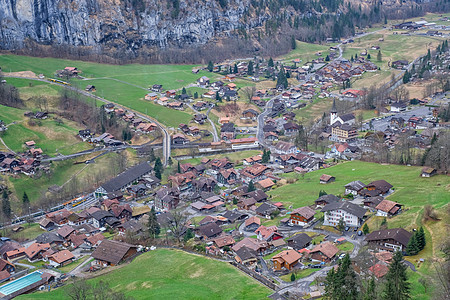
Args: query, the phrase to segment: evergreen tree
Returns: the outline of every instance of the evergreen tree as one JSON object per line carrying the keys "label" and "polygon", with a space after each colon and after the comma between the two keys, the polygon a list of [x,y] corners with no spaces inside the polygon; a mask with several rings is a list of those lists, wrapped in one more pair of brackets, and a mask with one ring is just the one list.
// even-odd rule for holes
{"label": "evergreen tree", "polygon": [[408,280],[406,272],[407,266],[402,263],[403,257],[401,251],[394,252],[393,260],[389,267],[389,270],[386,276],[385,275],[386,283],[383,295],[383,299],[388,300],[406,300],[411,298],[409,293],[410,289],[410,284]]}
{"label": "evergreen tree", "polygon": [[411,237],[406,248],[406,253],[411,256],[411,255],[415,255],[419,252],[419,248],[417,240],[417,236],[415,232]]}
{"label": "evergreen tree", "polygon": [[282,86],[285,90],[288,86],[288,83],[286,75],[284,69],[284,67],[282,66],[279,72],[277,77],[277,81],[276,85],[277,87]]}
{"label": "evergreen tree", "polygon": [[291,278],[290,278],[292,282],[295,281],[295,275],[293,272],[291,275]]}
{"label": "evergreen tree", "polygon": [[182,89],[182,94],[187,94],[186,89],[184,86]]}
{"label": "evergreen tree", "polygon": [[234,69],[233,71],[236,75],[238,72],[238,68],[236,63],[234,65]]}
{"label": "evergreen tree", "polygon": [[248,191],[246,192],[251,192],[255,190],[256,190],[256,189],[252,180],[251,180],[248,185]]}
{"label": "evergreen tree", "polygon": [[333,267],[331,269],[327,274],[326,278],[325,279],[325,295],[326,299],[336,299],[335,296],[336,295],[338,294],[339,287],[337,286],[336,273]]}
{"label": "evergreen tree", "polygon": [[327,195],[326,191],[322,190],[320,190],[319,193],[319,197],[326,195]]}
{"label": "evergreen tree", "polygon": [[379,50],[377,54],[377,61],[381,62],[382,60],[382,54],[380,50]]}
{"label": "evergreen tree", "polygon": [[376,289],[376,285],[374,277],[373,277],[369,280],[366,292],[364,295],[363,300],[373,300],[377,299]]}
{"label": "evergreen tree", "polygon": [[351,58],[351,62],[354,62],[354,58],[352,54]]}
{"label": "evergreen tree", "polygon": [[330,61],[329,55],[327,55],[325,59],[325,61],[328,61],[326,62]]}
{"label": "evergreen tree", "polygon": [[24,213],[29,213],[30,201],[28,196],[25,191],[22,198],[23,212]]}
{"label": "evergreen tree", "polygon": [[424,249],[425,245],[426,245],[425,234],[423,227],[421,226],[419,230],[418,230],[416,234],[417,236],[416,238],[417,240],[419,251]]}
{"label": "evergreen tree", "polygon": [[6,189],[3,190],[2,201],[2,209],[4,216],[8,219],[12,218],[11,217],[11,208],[8,194]]}
{"label": "evergreen tree", "polygon": [[161,160],[158,156],[155,161],[154,172],[155,170],[155,177],[157,177],[159,179],[163,178],[162,177],[163,166],[162,165]]}
{"label": "evergreen tree", "polygon": [[371,55],[369,53],[367,56],[368,61],[369,60],[371,59]]}
{"label": "evergreen tree", "polygon": [[153,206],[149,215],[148,227],[149,235],[152,238],[157,238],[160,233],[160,226],[157,221],[156,213],[154,208]]}
{"label": "evergreen tree", "polygon": [[253,65],[253,61],[249,61],[247,71],[248,75],[252,75],[254,74]]}
{"label": "evergreen tree", "polygon": [[215,98],[217,101],[221,101],[222,100],[220,96],[218,91],[217,90],[215,97]]}
{"label": "evergreen tree", "polygon": [[336,300],[347,299],[351,300],[360,298],[358,292],[358,284],[356,274],[352,267],[349,255],[348,254],[343,257],[339,262],[338,268],[336,272],[333,267],[328,273],[326,277],[325,284],[325,295],[327,299]]}
{"label": "evergreen tree", "polygon": [[180,163],[178,160],[177,169],[177,171],[180,175],[181,171]]}
{"label": "evergreen tree", "polygon": [[214,65],[211,60],[210,62],[209,60],[207,68],[209,72],[212,72],[214,68]]}
{"label": "evergreen tree", "polygon": [[272,57],[270,57],[268,63],[268,67],[274,67],[274,63]]}
{"label": "evergreen tree", "polygon": [[365,223],[362,229],[363,232],[366,236],[369,232],[369,228],[367,224],[368,223]]}
{"label": "evergreen tree", "polygon": [[198,97],[198,92],[194,92],[194,99],[197,99]]}
{"label": "evergreen tree", "polygon": [[294,50],[296,49],[296,41],[294,36],[292,36],[291,39],[291,49]]}
{"label": "evergreen tree", "polygon": [[185,243],[186,242],[194,237],[194,235],[191,228],[188,228],[186,231],[186,232],[183,239],[184,239]]}

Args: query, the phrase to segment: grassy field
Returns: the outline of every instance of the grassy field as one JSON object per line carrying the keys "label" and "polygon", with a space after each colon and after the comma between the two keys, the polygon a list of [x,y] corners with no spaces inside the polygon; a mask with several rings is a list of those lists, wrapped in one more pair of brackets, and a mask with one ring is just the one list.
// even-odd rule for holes
{"label": "grassy field", "polygon": [[354,245],[353,244],[349,242],[347,242],[337,245],[337,247],[340,251],[345,252],[350,252],[354,249]]}
{"label": "grassy field", "polygon": [[317,52],[321,52],[324,59],[329,53],[329,49],[330,45],[324,45],[314,44],[298,41],[296,41],[296,49],[292,50],[287,54],[279,58],[281,60],[289,64],[293,64],[292,60],[297,58],[301,59],[301,65],[316,58],[321,57],[316,55]]}
{"label": "grassy field", "polygon": [[[194,65],[142,65],[138,64],[122,65],[112,65],[52,58],[39,58],[23,56],[7,55],[0,55],[0,65],[6,73],[10,71],[14,72],[27,71],[31,71],[37,74],[41,73],[50,78],[54,77],[55,71],[62,69],[67,66],[75,66],[84,73],[80,74],[88,80],[72,80],[73,84],[83,89],[86,85],[91,84],[96,86],[96,94],[155,118],[168,126],[176,126],[180,123],[186,123],[191,117],[187,114],[182,112],[176,111],[142,100],[148,91],[146,89],[154,84],[162,84],[165,90],[172,89],[179,89],[190,84],[195,82],[201,76],[205,75],[214,80],[219,77],[219,75],[203,71],[198,74],[193,74],[191,71]],[[27,83],[22,86],[26,87]]]}
{"label": "grassy field", "polygon": [[[420,178],[421,167],[412,167],[393,165],[385,165],[355,161],[338,164],[330,168],[308,173],[303,176],[293,173],[284,176],[299,178],[294,184],[286,185],[268,192],[273,197],[273,201],[280,201],[286,205],[293,205],[294,208],[312,204],[314,200],[318,198],[318,194],[320,190],[324,190],[328,193],[335,194],[343,194],[344,190],[344,185],[355,180],[360,180],[366,184],[374,180],[385,179],[394,186],[395,192],[387,198],[402,204],[407,208],[422,207],[426,204],[430,204],[438,207],[442,207],[450,201],[450,178],[441,175],[430,178]],[[325,185],[319,184],[319,179],[322,174],[328,174],[336,177],[336,181],[330,184]]]}
{"label": "grassy field", "polygon": [[38,223],[33,223],[29,225],[27,224],[23,224],[24,230],[21,231],[16,233],[14,232],[9,232],[5,235],[12,239],[18,241],[32,240],[41,234],[45,232],[45,231],[41,229]]}
{"label": "grassy field", "polygon": [[[109,283],[113,289],[122,291],[135,299],[264,299],[271,293],[269,289],[257,283],[233,267],[227,264],[176,250],[163,249],[154,251],[141,255],[128,265],[99,277],[89,280],[89,284],[102,280]],[[16,299],[69,299],[65,293],[65,287],[53,291],[20,296]]]}
{"label": "grassy field", "polygon": [[[297,280],[303,278],[304,278],[317,271],[317,269],[313,269],[311,268],[309,269],[304,269],[299,271],[295,273],[295,279]],[[287,274],[279,277],[284,281],[287,282],[291,282],[291,274],[293,273],[291,273]]]}
{"label": "grassy field", "polygon": [[73,122],[65,120],[63,124],[59,124],[50,118],[43,120],[37,121],[35,126],[30,126],[27,121],[28,119],[23,115],[26,110],[18,109],[0,105],[0,120],[4,120],[5,124],[9,125],[7,131],[3,132],[1,136],[5,143],[14,151],[25,151],[26,149],[24,142],[32,140],[36,141],[36,146],[42,149],[44,153],[50,156],[55,156],[58,152],[64,154],[69,154],[84,150],[91,148],[88,144],[83,142],[76,137],[80,128]]}

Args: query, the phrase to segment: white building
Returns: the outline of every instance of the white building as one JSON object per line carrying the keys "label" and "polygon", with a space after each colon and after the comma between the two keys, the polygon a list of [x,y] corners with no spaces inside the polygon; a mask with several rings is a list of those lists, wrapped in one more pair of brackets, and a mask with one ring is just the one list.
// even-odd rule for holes
{"label": "white building", "polygon": [[338,226],[339,220],[343,219],[345,226],[354,227],[358,227],[362,224],[362,220],[367,210],[359,206],[350,202],[342,201],[338,201],[326,205],[321,211],[324,212],[324,221],[323,225],[330,226]]}

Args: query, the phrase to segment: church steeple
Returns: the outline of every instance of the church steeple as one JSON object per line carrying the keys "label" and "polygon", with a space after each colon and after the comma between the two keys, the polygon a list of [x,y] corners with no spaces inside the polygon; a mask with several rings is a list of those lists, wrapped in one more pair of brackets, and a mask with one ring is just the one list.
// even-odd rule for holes
{"label": "church steeple", "polygon": [[333,113],[337,114],[336,104],[335,101],[335,97],[333,100],[332,110],[331,108],[331,113]]}
{"label": "church steeple", "polygon": [[333,100],[332,110],[331,108],[330,115],[330,125],[332,125],[336,122],[337,118],[337,112],[335,98]]}

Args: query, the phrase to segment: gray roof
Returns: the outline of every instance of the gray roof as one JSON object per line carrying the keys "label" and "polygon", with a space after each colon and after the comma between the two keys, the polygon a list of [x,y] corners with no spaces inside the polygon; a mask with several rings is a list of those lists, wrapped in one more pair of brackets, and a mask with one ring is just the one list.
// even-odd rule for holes
{"label": "gray roof", "polygon": [[345,184],[345,188],[354,190],[355,191],[359,191],[365,187],[365,184],[358,180],[359,181],[353,181],[349,183],[346,186]]}
{"label": "gray roof", "polygon": [[339,116],[341,120],[344,120],[342,121],[347,122],[353,119],[355,119],[355,116],[351,113],[347,114],[346,114]]}
{"label": "gray roof", "polygon": [[338,202],[340,201],[340,198],[332,194],[328,194],[320,197],[316,200],[315,199],[316,204],[318,202],[324,201],[329,204],[329,203]]}
{"label": "gray roof", "polygon": [[50,243],[50,244],[55,242],[58,243],[63,243],[64,241],[62,238],[55,233],[49,232],[47,232],[40,235],[36,238],[36,242],[41,244]]}
{"label": "gray roof", "polygon": [[119,190],[132,183],[144,175],[151,172],[152,170],[151,166],[146,162],[137,165],[131,168],[120,174],[116,177],[110,180],[101,186],[108,192],[113,192]]}
{"label": "gray roof", "polygon": [[243,196],[249,198],[253,198],[258,202],[265,200],[268,198],[267,194],[263,191],[258,189],[244,194],[243,195]]}
{"label": "gray roof", "polygon": [[272,205],[267,203],[264,203],[256,209],[256,213],[262,214],[266,215],[271,213],[277,209],[276,207]]}
{"label": "gray roof", "polygon": [[408,246],[407,245],[412,235],[413,234],[409,232],[402,228],[392,228],[394,229],[381,230],[375,231],[367,235],[365,238],[366,241],[372,241],[385,240],[392,239],[398,242],[404,246]]}
{"label": "gray roof", "polygon": [[233,223],[237,220],[245,217],[249,215],[245,214],[244,214],[237,211],[226,211],[223,215],[223,217],[227,218],[231,223]]}
{"label": "gray roof", "polygon": [[299,233],[301,234],[297,234],[291,237],[287,240],[289,246],[290,246],[297,250],[303,249],[305,247],[312,241],[312,238],[306,234],[304,233]]}
{"label": "gray roof", "polygon": [[213,222],[214,223],[209,223],[205,225],[203,225],[199,227],[199,231],[204,235],[209,238],[216,236],[222,232],[222,230],[217,224]]}
{"label": "gray roof", "polygon": [[241,247],[239,250],[235,251],[237,256],[244,262],[245,261],[251,259],[255,259],[257,258],[257,254],[256,251],[253,250],[244,246],[245,247]]}
{"label": "gray roof", "polygon": [[110,217],[114,217],[114,215],[108,211],[103,210],[99,210],[91,214],[92,218],[97,219],[95,220],[100,220],[104,218]]}
{"label": "gray roof", "polygon": [[321,211],[324,212],[328,211],[339,210],[338,209],[346,211],[346,212],[356,216],[359,218],[361,218],[365,215],[366,211],[366,209],[362,208],[363,207],[357,205],[350,202],[342,201],[338,201],[340,202],[335,202],[327,204]]}

